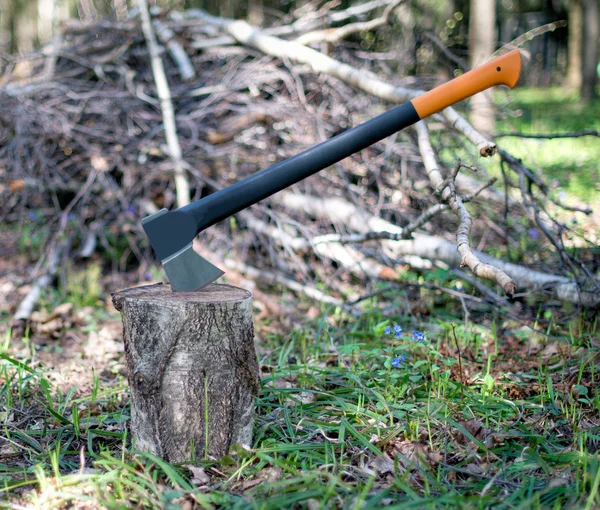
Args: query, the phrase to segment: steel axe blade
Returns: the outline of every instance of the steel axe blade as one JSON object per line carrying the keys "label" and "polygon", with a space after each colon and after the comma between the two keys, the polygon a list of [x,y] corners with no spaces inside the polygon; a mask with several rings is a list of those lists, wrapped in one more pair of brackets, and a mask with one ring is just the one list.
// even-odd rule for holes
{"label": "steel axe blade", "polygon": [[173,291],[192,291],[202,288],[221,276],[223,272],[193,251],[191,243],[197,234],[210,226],[343,159],[441,110],[490,87],[502,84],[514,88],[519,78],[521,63],[519,51],[514,50],[489,62],[380,115],[303,152],[193,203],[171,212],[164,209],[143,219],[143,227],[156,253],[164,266]]}
{"label": "steel axe blade", "polygon": [[218,279],[224,272],[193,251],[192,242],[196,234],[196,227],[190,226],[187,216],[171,212],[164,208],[159,211],[142,219],[142,225],[155,251],[160,258],[170,283],[172,289],[177,292],[187,292],[199,290]]}

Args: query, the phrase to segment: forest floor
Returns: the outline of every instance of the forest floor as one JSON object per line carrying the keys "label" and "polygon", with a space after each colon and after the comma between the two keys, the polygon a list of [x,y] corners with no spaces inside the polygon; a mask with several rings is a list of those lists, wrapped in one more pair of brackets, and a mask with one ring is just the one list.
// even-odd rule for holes
{"label": "forest floor", "polygon": [[[29,289],[13,285],[17,274],[25,279],[32,264],[23,245],[0,260],[0,493],[0,507],[15,508],[355,508],[599,508],[600,475],[600,324],[592,312],[539,304],[538,320],[524,320],[507,308],[471,309],[469,304],[438,289],[420,288],[417,298],[411,293],[410,313],[399,312],[398,317],[383,318],[377,304],[382,295],[400,310],[406,310],[407,293],[397,289],[373,297],[360,318],[352,318],[337,309],[269,287],[260,289],[292,303],[304,319],[300,324],[256,310],[256,345],[262,377],[252,449],[235,448],[223,459],[202,459],[176,466],[133,448],[127,427],[130,412],[120,318],[110,302],[110,290],[138,284],[138,273],[104,277],[99,261],[72,270],[72,284],[46,292],[27,329],[19,335],[11,328],[12,312]],[[534,152],[569,196],[598,206],[600,144],[594,139],[517,141],[507,138],[501,142],[524,157]],[[523,111],[516,127],[524,132],[550,132],[549,126],[560,126],[560,131],[600,128],[600,102],[586,108],[551,91],[523,91],[514,104]],[[458,281],[436,282],[435,275],[427,282],[460,285]]]}

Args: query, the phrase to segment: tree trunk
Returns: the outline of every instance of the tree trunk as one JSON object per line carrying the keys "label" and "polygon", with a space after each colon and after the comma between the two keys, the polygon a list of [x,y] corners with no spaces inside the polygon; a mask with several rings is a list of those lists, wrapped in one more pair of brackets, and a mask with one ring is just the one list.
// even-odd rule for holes
{"label": "tree trunk", "polygon": [[583,40],[582,35],[583,21],[581,0],[572,0],[569,2],[568,17],[568,66],[565,86],[569,89],[576,90],[580,90],[582,83],[582,62]]}
{"label": "tree trunk", "polygon": [[186,293],[173,293],[168,285],[158,284],[119,291],[112,295],[114,306],[121,311],[131,399],[131,429],[136,449],[148,451],[170,462],[180,462],[211,457],[219,458],[227,453],[232,443],[250,445],[252,436],[254,399],[258,391],[258,366],[253,342],[252,295],[248,291],[228,285],[212,285],[201,291]]}
{"label": "tree trunk", "polygon": [[581,95],[582,99],[588,101],[594,98],[596,94],[595,89],[597,82],[598,49],[600,34],[600,0],[584,0],[583,47],[582,78]]}
{"label": "tree trunk", "polygon": [[[484,62],[494,53],[496,42],[496,29],[495,0],[471,0],[470,9],[469,30],[470,64],[472,69]],[[471,100],[471,122],[476,129],[487,134],[493,133],[495,124],[495,114],[491,89],[474,96]]]}

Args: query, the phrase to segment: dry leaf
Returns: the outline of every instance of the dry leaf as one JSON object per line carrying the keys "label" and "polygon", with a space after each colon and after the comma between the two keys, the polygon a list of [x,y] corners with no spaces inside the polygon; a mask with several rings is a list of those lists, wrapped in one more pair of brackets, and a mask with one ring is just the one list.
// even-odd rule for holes
{"label": "dry leaf", "polygon": [[382,454],[384,455],[376,456],[370,464],[369,467],[375,470],[379,475],[384,475],[388,473],[394,473],[394,461],[386,453]]}
{"label": "dry leaf", "polygon": [[191,465],[186,466],[192,475],[191,483],[197,487],[206,485],[210,483],[210,477],[206,473],[203,468]]}

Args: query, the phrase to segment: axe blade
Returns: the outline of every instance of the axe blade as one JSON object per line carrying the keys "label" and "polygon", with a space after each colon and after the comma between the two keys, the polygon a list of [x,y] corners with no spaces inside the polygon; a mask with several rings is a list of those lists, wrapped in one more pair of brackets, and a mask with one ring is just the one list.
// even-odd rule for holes
{"label": "axe blade", "polygon": [[192,242],[196,234],[196,228],[189,216],[178,212],[168,212],[166,208],[161,210],[143,219],[142,224],[155,252],[159,257],[167,275],[173,291],[180,292],[190,292],[199,290],[218,279],[224,272],[193,251]]}
{"label": "axe blade", "polygon": [[199,255],[194,251],[191,243],[185,247],[166,259],[161,261],[173,290],[177,292],[190,292],[201,289],[222,276],[224,272]]}

